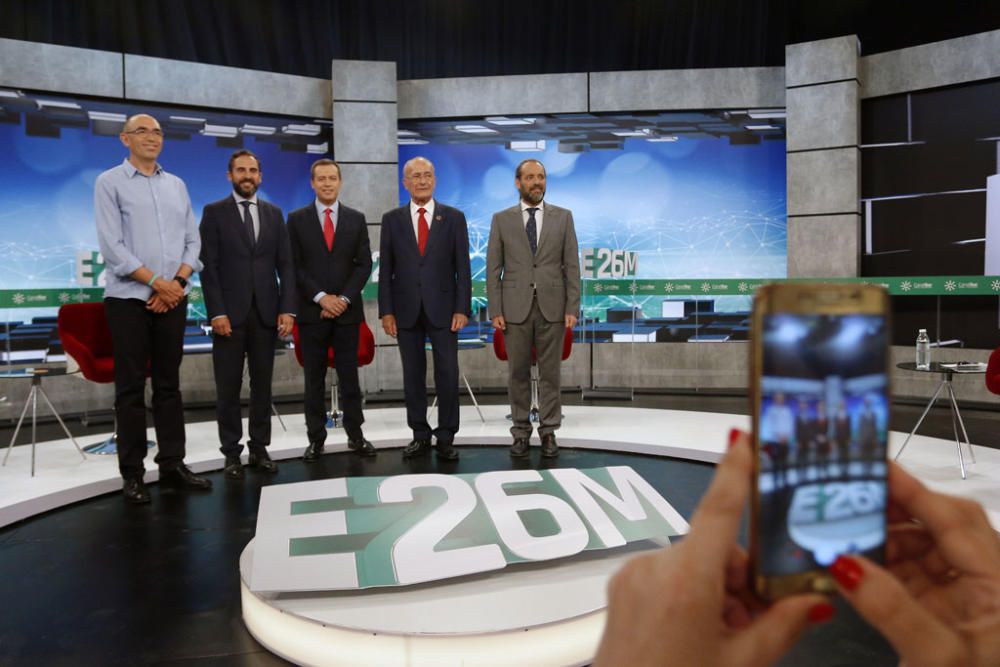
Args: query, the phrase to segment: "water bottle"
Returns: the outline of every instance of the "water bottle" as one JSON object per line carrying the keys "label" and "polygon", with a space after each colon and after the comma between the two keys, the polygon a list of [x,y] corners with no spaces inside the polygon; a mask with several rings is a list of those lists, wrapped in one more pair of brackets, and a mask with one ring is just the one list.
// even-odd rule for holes
{"label": "water bottle", "polygon": [[925,329],[920,329],[916,341],[916,368],[919,370],[930,370],[930,343],[929,338]]}

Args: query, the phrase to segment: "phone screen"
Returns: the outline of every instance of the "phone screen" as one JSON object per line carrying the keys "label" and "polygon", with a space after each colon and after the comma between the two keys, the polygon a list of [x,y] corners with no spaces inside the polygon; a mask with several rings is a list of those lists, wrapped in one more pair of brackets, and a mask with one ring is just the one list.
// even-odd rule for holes
{"label": "phone screen", "polygon": [[768,576],[792,575],[827,567],[842,553],[862,554],[881,562],[885,535],[886,480],[887,473],[886,454],[888,425],[887,326],[884,316],[867,314],[842,315],[774,313],[762,316],[762,359],[758,434],[760,439],[758,492],[760,513],[757,561],[758,573]]}

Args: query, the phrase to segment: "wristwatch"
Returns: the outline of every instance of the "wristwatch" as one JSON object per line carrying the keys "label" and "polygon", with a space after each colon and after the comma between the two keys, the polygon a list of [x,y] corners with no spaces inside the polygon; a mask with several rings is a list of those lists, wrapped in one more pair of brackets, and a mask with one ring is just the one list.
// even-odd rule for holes
{"label": "wristwatch", "polygon": [[173,278],[174,281],[178,282],[181,286],[181,287],[186,289],[188,285],[188,280],[183,277],[179,275],[178,275]]}

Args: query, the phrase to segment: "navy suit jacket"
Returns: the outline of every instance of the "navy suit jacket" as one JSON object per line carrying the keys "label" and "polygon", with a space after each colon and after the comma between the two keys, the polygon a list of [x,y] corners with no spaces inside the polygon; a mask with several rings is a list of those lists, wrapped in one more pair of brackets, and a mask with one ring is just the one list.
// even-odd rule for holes
{"label": "navy suit jacket", "polygon": [[434,216],[431,222],[425,253],[421,257],[413,226],[409,204],[385,213],[381,225],[379,283],[379,316],[394,315],[399,327],[408,328],[415,326],[422,308],[433,327],[450,328],[453,314],[460,313],[471,315],[471,277],[467,225],[463,212],[435,201]]}
{"label": "navy suit jacket", "polygon": [[338,202],[339,208],[332,251],[327,249],[322,230],[322,225],[313,201],[306,206],[289,213],[288,228],[297,279],[297,289],[299,297],[298,318],[299,323],[315,323],[321,321],[321,307],[312,300],[318,292],[346,296],[352,303],[335,321],[344,324],[358,324],[364,320],[362,289],[370,277],[372,266],[369,236],[363,214]]}
{"label": "navy suit jacket", "polygon": [[257,309],[266,324],[275,327],[278,314],[296,314],[295,276],[288,236],[281,209],[258,198],[259,229],[257,243],[252,247],[242,216],[242,211],[231,195],[204,207],[200,228],[202,242],[201,259],[204,266],[200,274],[208,318],[226,315],[233,327],[240,327],[246,320],[252,301],[256,299]]}

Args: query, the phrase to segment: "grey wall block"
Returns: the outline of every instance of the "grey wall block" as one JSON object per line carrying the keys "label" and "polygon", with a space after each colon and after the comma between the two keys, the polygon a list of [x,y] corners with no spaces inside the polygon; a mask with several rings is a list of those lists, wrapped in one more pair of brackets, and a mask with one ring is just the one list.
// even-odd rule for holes
{"label": "grey wall block", "polygon": [[623,111],[701,109],[761,107],[780,107],[785,105],[784,67],[639,71],[635,72],[603,72],[590,74],[590,111]]}
{"label": "grey wall block", "polygon": [[53,92],[111,97],[121,97],[123,93],[122,54],[115,52],[93,50],[8,39],[0,39],[0,85],[11,87]]}
{"label": "grey wall block", "polygon": [[397,102],[396,62],[332,60],[332,89],[333,99],[337,101],[370,101]]}
{"label": "grey wall block", "polygon": [[787,151],[793,151],[858,145],[860,136],[859,87],[855,81],[843,82],[789,89],[786,94],[786,104],[788,120],[787,133]]}
{"label": "grey wall block", "polygon": [[341,164],[343,183],[340,195],[343,203],[364,213],[368,223],[379,223],[384,212],[399,206],[399,198],[397,180],[397,164],[357,164],[347,163]]}
{"label": "grey wall block", "polygon": [[860,251],[860,215],[847,215],[788,218],[788,278],[823,277],[854,277],[859,275]]}
{"label": "grey wall block", "polygon": [[858,74],[858,59],[860,47],[857,37],[852,35],[788,45],[786,49],[785,85],[789,87],[856,78]]}
{"label": "grey wall block", "polygon": [[968,36],[867,56],[861,59],[861,69],[863,78],[862,97],[875,97],[917,90],[944,86],[991,78],[1000,77],[1000,29]]}
{"label": "grey wall block", "polygon": [[855,148],[802,152],[787,154],[788,216],[835,213],[859,212],[859,184],[860,162],[859,150]]}
{"label": "grey wall block", "polygon": [[331,114],[331,83],[326,80],[230,67],[210,65],[125,54],[125,82],[126,96],[130,99],[248,111],[291,115],[327,119]]}
{"label": "grey wall block", "polygon": [[334,151],[337,160],[345,162],[396,162],[398,157],[396,103],[367,103],[334,101],[333,106]]}
{"label": "grey wall block", "polygon": [[456,117],[515,114],[587,112],[587,74],[582,73],[456,78],[399,81],[398,86],[399,115],[400,119]]}

